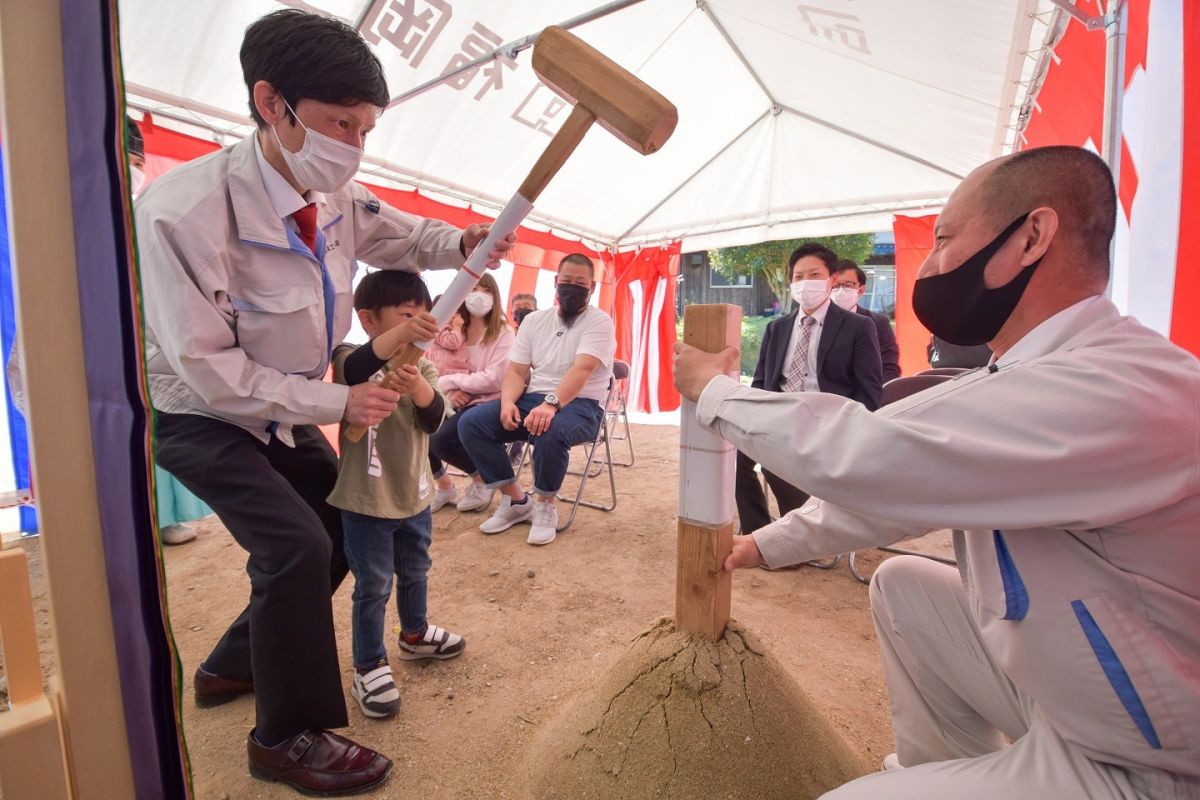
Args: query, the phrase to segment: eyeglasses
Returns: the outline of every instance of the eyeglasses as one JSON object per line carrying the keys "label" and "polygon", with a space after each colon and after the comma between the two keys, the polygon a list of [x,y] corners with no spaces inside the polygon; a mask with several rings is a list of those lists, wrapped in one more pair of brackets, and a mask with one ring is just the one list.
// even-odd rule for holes
{"label": "eyeglasses", "polygon": [[843,282],[835,284],[835,288],[850,289],[856,289],[861,288],[862,285],[856,282]]}

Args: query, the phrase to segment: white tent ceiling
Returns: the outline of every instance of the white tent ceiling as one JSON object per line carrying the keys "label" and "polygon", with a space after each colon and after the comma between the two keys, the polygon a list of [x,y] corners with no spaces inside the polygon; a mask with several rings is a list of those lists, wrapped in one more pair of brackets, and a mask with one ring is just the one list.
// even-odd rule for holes
{"label": "white tent ceiling", "polygon": [[[678,106],[680,122],[672,139],[654,156],[641,157],[601,129],[595,128],[540,199],[530,221],[600,246],[628,247],[684,239],[685,249],[889,227],[892,213],[918,213],[938,208],[961,175],[1012,146],[1014,123],[1045,32],[1048,0],[673,0],[644,0],[573,28],[576,34],[662,92]],[[244,29],[256,18],[285,5],[335,14],[359,26],[383,62],[393,98],[443,74],[461,52],[473,57],[593,9],[598,0],[316,0],[311,3],[250,0],[120,0],[122,57],[131,105],[155,112],[157,121],[224,142],[251,130],[237,55]],[[492,215],[513,192],[567,113],[538,80],[526,49],[399,102],[384,115],[367,145],[369,179],[416,187],[440,199],[456,198]]]}

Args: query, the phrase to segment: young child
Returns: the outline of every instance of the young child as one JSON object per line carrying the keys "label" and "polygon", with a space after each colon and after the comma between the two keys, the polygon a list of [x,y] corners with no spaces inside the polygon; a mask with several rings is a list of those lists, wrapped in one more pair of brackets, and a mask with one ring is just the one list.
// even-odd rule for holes
{"label": "young child", "polygon": [[[426,352],[426,357],[436,366],[439,377],[452,374],[460,374],[470,372],[470,367],[465,346],[466,337],[464,327],[466,316],[465,307],[460,307],[447,324],[439,331]],[[433,301],[439,301],[440,296]]]}
{"label": "young child", "polygon": [[446,411],[445,398],[436,390],[437,370],[423,357],[417,366],[407,365],[384,378],[381,371],[391,355],[410,342],[428,340],[436,331],[428,291],[418,274],[384,269],[365,276],[354,294],[354,305],[363,327],[373,340],[359,348],[342,344],[334,352],[335,381],[351,385],[370,380],[384,380],[403,396],[395,411],[356,443],[341,435],[339,475],[328,503],[342,510],[345,552],[354,577],[352,650],[356,669],[351,692],[366,717],[383,718],[397,714],[401,701],[388,662],[384,639],[386,607],[395,575],[398,579],[396,596],[401,625],[397,655],[401,660],[450,659],[464,652],[465,639],[427,621],[426,612],[433,481],[428,462],[428,436],[440,426]]}

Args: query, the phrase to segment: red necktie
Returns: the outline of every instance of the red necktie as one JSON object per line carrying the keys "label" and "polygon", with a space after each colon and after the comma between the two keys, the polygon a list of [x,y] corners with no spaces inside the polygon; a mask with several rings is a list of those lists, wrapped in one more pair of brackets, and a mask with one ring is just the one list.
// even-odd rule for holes
{"label": "red necktie", "polygon": [[315,254],[317,234],[316,218],[317,212],[315,204],[311,203],[293,213],[292,218],[296,222],[300,240]]}

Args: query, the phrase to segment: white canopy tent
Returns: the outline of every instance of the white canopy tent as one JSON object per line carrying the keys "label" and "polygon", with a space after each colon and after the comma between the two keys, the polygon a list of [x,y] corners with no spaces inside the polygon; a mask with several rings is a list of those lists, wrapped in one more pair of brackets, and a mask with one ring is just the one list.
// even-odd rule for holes
{"label": "white canopy tent", "polygon": [[[581,238],[598,249],[620,249],[682,240],[684,251],[791,237],[889,228],[894,213],[923,214],[939,208],[962,174],[1014,146],[1016,128],[1054,11],[1050,0],[813,0],[643,0],[594,9],[595,0],[313,0],[121,0],[122,62],[131,106],[153,112],[156,122],[225,143],[252,130],[237,56],[244,28],[259,16],[286,5],[336,15],[358,26],[383,62],[395,102],[367,143],[366,177],[493,213],[508,199],[569,109],[536,79],[528,53],[507,47],[551,24],[590,15],[574,32],[667,96],[679,107],[680,122],[673,138],[654,156],[640,157],[603,130],[595,129],[543,195],[529,220],[560,235]],[[486,62],[415,94],[408,93],[480,56]]]}

